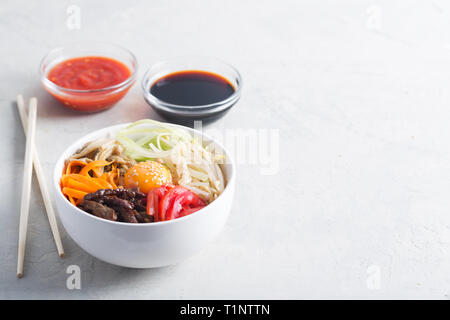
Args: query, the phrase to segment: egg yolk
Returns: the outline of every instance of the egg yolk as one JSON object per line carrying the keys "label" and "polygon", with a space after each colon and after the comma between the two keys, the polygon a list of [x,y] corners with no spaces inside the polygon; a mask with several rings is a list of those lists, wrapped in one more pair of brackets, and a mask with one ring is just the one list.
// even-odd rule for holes
{"label": "egg yolk", "polygon": [[144,161],[146,162],[141,162],[129,169],[126,173],[124,177],[124,184],[126,188],[138,188],[142,192],[147,193],[153,188],[172,183],[172,177],[170,172],[167,167],[160,163],[155,161]]}

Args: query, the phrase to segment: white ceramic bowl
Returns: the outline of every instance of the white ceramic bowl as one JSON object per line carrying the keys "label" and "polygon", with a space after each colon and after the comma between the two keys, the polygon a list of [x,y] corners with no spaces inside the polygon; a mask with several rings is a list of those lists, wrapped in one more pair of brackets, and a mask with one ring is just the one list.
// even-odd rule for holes
{"label": "white ceramic bowl", "polygon": [[[65,159],[78,150],[85,143],[101,137],[114,137],[116,132],[129,124],[122,124],[95,131],[81,138],[67,148],[58,159],[54,168],[53,183],[57,209],[61,220],[67,232],[80,247],[93,256],[108,263],[126,267],[139,268],[150,268],[170,265],[178,262],[198,252],[216,237],[224,226],[230,211],[235,187],[235,166],[229,154],[222,145],[203,134],[204,141],[211,141],[226,154],[227,160],[223,168],[227,183],[225,190],[217,199],[204,208],[190,215],[169,221],[143,224],[132,224],[105,220],[87,213],[72,205],[61,192],[59,183],[62,173]],[[193,134],[194,130],[186,127],[182,127]]]}

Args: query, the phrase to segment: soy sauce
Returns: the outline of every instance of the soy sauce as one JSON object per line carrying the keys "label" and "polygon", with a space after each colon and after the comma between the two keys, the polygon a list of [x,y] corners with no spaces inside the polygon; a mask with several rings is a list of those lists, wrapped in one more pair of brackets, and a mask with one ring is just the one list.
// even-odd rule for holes
{"label": "soy sauce", "polygon": [[233,85],[226,79],[219,75],[204,71],[180,71],[165,76],[156,81],[150,88],[150,94],[165,102],[177,105],[186,106],[195,106],[206,105],[222,101],[231,96],[235,91]]}

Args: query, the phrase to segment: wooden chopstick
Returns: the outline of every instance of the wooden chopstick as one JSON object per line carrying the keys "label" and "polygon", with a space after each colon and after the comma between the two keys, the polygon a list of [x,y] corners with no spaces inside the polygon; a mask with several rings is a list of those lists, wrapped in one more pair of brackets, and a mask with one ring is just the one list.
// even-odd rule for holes
{"label": "wooden chopstick", "polygon": [[[41,165],[36,148],[34,148],[33,155],[33,160],[36,176],[38,180],[42,196],[46,210],[50,226],[57,249],[59,256],[62,257],[64,256],[64,251],[59,231],[55,214],[51,201],[50,195],[47,186],[44,172]],[[17,95],[17,105],[22,124],[25,134],[27,134],[27,118],[25,108],[24,100],[22,95]]]}
{"label": "wooden chopstick", "polygon": [[24,167],[21,202],[19,235],[18,254],[17,277],[21,278],[23,274],[23,264],[25,251],[27,228],[29,212],[31,187],[32,173],[32,158],[34,145],[36,122],[37,101],[35,97],[30,100],[30,102],[27,129],[27,135],[25,152]]}

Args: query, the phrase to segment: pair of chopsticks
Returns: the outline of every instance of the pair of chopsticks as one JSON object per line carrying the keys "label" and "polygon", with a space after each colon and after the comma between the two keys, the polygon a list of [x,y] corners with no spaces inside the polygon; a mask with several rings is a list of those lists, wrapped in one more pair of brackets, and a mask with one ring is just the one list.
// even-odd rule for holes
{"label": "pair of chopsticks", "polygon": [[54,210],[52,206],[50,197],[45,180],[45,176],[35,148],[35,140],[37,109],[37,99],[34,97],[30,99],[28,114],[25,109],[25,104],[22,95],[17,95],[17,105],[22,124],[26,137],[26,142],[22,191],[20,215],[18,254],[17,277],[21,278],[23,274],[23,265],[25,253],[26,240],[30,201],[32,174],[33,163],[40,188],[52,233],[55,241],[58,253],[60,257],[64,257],[64,252],[58,228]]}

